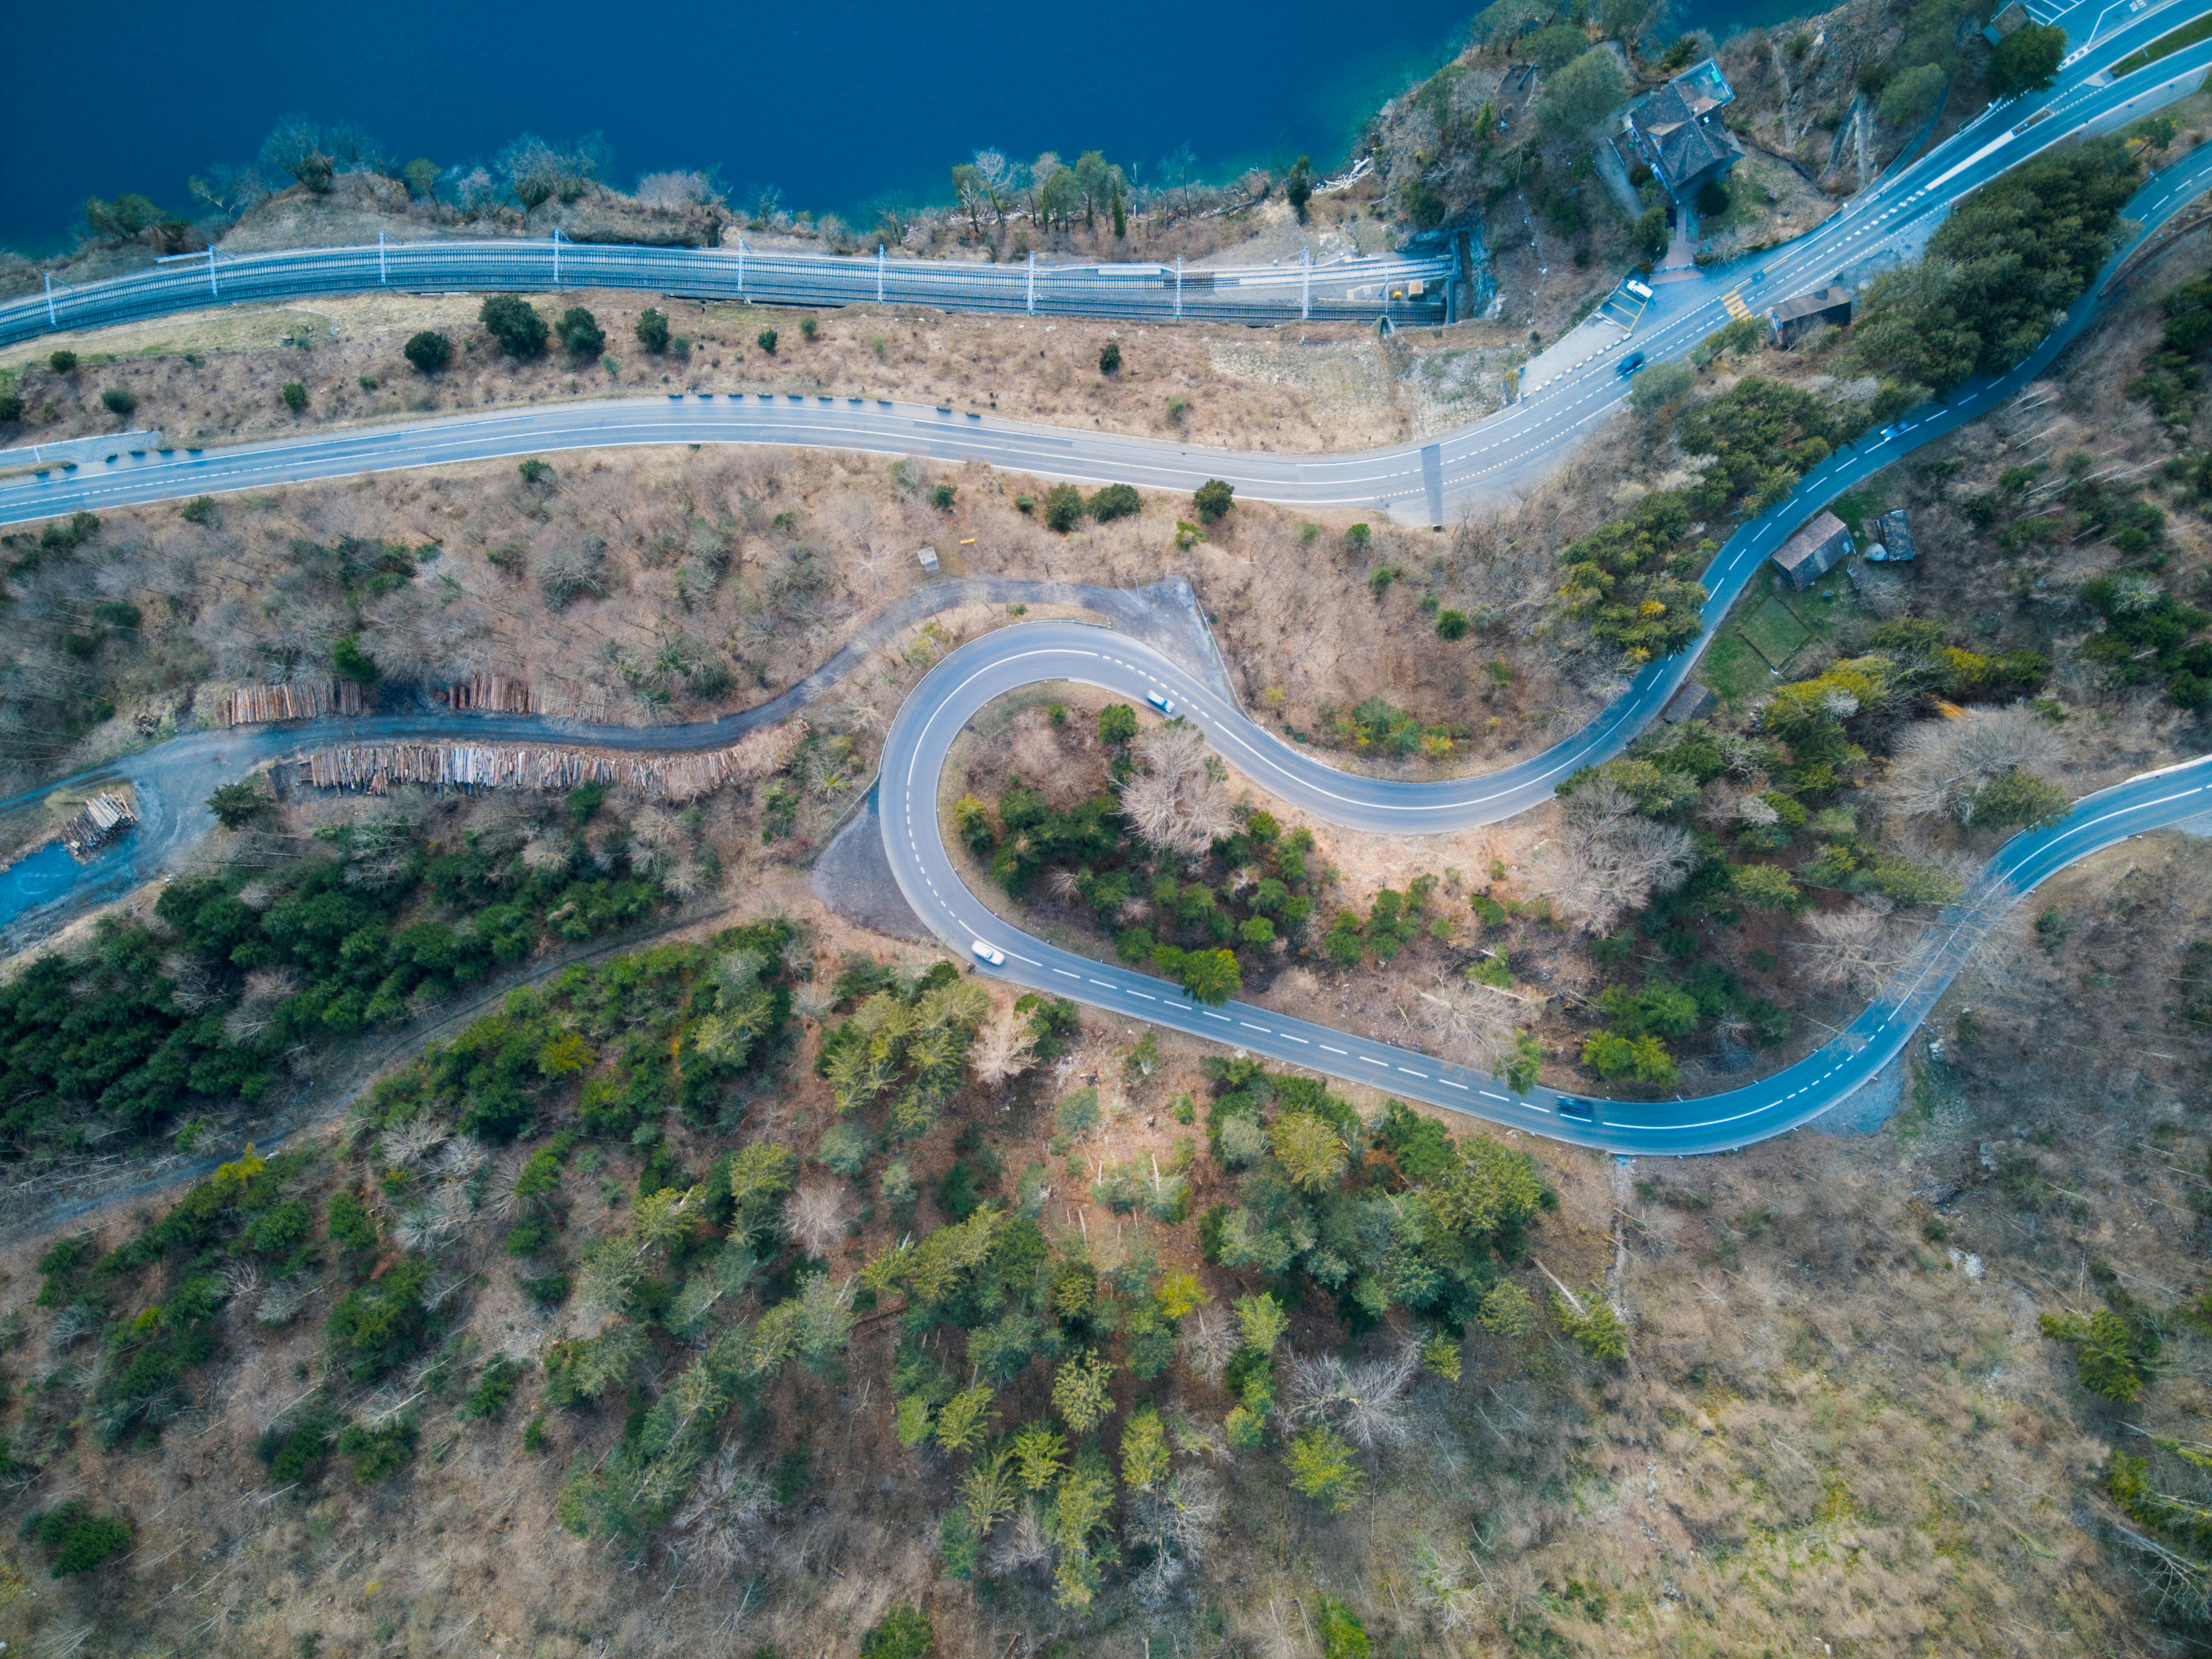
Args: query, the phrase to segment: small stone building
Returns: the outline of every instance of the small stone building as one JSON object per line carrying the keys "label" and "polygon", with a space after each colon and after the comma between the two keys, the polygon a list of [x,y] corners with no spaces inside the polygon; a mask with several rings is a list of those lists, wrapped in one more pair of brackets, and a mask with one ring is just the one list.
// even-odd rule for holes
{"label": "small stone building", "polygon": [[1795,591],[1803,592],[1856,550],[1847,527],[1832,514],[1823,511],[1794,534],[1772,556],[1772,561]]}
{"label": "small stone building", "polygon": [[1853,315],[1853,294],[1848,289],[1833,286],[1794,297],[1768,309],[1765,313],[1773,331],[1777,347],[1786,349],[1805,334],[1821,325],[1846,326]]}

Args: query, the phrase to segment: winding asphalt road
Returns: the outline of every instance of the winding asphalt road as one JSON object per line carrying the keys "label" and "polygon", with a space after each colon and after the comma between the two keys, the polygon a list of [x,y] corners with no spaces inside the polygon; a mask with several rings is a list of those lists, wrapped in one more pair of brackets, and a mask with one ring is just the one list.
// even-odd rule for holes
{"label": "winding asphalt road", "polygon": [[[1486,779],[1427,785],[1380,781],[1339,773],[1275,740],[1168,658],[1107,630],[1073,623],[1040,623],[988,634],[947,656],[908,696],[886,738],[878,785],[883,835],[894,875],[916,915],[982,973],[1290,1063],[1558,1139],[1627,1154],[1684,1155],[1733,1150],[1796,1127],[1841,1101],[1899,1054],[1992,922],[2039,881],[2118,841],[2212,812],[2212,757],[2133,780],[2081,800],[2059,826],[2008,841],[1960,903],[1947,909],[1877,1000],[1838,1036],[1784,1072],[1721,1095],[1651,1102],[1591,1101],[1589,1118],[1563,1115],[1558,1092],[1540,1088],[1516,1093],[1492,1075],[1419,1052],[1235,1001],[1218,1009],[1194,1004],[1170,982],[1053,947],[999,918],[963,884],[941,839],[943,767],[953,738],[991,702],[1038,682],[1079,682],[1142,702],[1159,692],[1261,785],[1333,823],[1393,832],[1458,829],[1493,823],[1548,798],[1559,771],[1578,763],[1564,748]],[[1003,967],[976,960],[970,949],[980,939],[1006,956]]]}
{"label": "winding asphalt road", "polygon": [[1583,429],[1610,415],[1627,397],[1618,363],[1632,348],[1654,362],[1684,354],[1740,310],[1759,311],[1917,237],[1971,189],[2077,132],[2118,125],[2180,95],[2212,68],[2212,40],[2199,43],[2110,85],[2097,83],[2113,63],[2176,27],[2202,0],[2170,0],[2085,47],[2051,91],[1992,107],[1938,148],[1864,191],[1842,213],[1786,246],[1688,281],[1660,283],[1634,331],[1609,349],[1485,421],[1436,439],[1339,455],[1266,455],[1003,420],[980,411],[861,398],[721,391],[525,407],[374,428],[340,429],[218,449],[120,453],[110,460],[0,479],[0,525],[163,500],[418,467],[617,445],[735,443],[823,447],[987,464],[1047,477],[1184,491],[1218,477],[1251,499],[1386,514],[1402,523],[1443,526],[1471,510],[1516,500],[1553,468]]}
{"label": "winding asphalt road", "polygon": [[[1249,1006],[1196,1006],[1165,981],[1054,949],[999,920],[963,886],[943,847],[939,811],[942,769],[953,736],[988,702],[1028,684],[1074,680],[1132,698],[1164,695],[1255,781],[1330,822],[1377,832],[1440,832],[1500,821],[1547,799],[1565,775],[1619,753],[1658,713],[1695,664],[1694,652],[1647,667],[1599,718],[1561,745],[1484,778],[1421,785],[1364,778],[1331,769],[1260,727],[1208,683],[1127,635],[1075,623],[1042,623],[1006,628],[961,647],[930,672],[902,706],[885,741],[879,787],[884,849],[902,890],[922,921],[959,952],[984,939],[1007,957],[996,976],[1516,1127],[1626,1153],[1681,1155],[1733,1149],[1798,1126],[1841,1100],[1897,1055],[1996,916],[2049,874],[2115,842],[2212,811],[2212,756],[2086,798],[2059,825],[2007,842],[1961,903],[1947,910],[1881,998],[1836,1038],[1776,1077],[1696,1101],[1585,1102],[1588,1115],[1565,1115],[1554,1091],[1510,1092],[1486,1073]],[[407,445],[375,453],[380,434],[343,434],[203,456],[149,457],[82,482],[49,477],[0,488],[0,520],[281,481],[250,471],[301,465],[301,478],[459,459],[528,450],[623,441],[727,441],[739,429],[763,442],[817,441],[865,448],[896,432],[896,408],[745,400],[710,404],[684,398],[674,432],[723,423],[710,440],[627,422],[658,404],[619,404],[502,413],[406,429]],[[2148,235],[2212,181],[2212,145],[2155,177],[2130,208],[2144,226],[2051,338],[2012,374],[1913,414],[1899,428],[1823,463],[1782,506],[1740,529],[1708,568],[1707,636],[1783,536],[1816,506],[1913,448],[1997,406],[2049,367],[2118,289],[2113,274]],[[261,728],[185,738],[122,763],[141,782],[148,845],[175,847],[202,825],[204,790],[256,761],[296,750],[299,729]],[[318,739],[578,739],[630,749],[677,750],[719,744],[784,711],[774,704],[726,720],[676,729],[599,728],[563,734],[526,718],[396,715],[317,725]],[[1966,154],[1939,152],[1839,225],[1839,246],[1892,235],[2025,153],[2020,143],[2055,119],[1986,135]],[[1066,444],[1065,459],[1088,465],[1097,444],[1129,446],[1159,466],[1166,447],[963,421],[929,411],[970,445],[1003,433]],[[2112,88],[2061,88],[2070,116],[2135,112],[2125,82]],[[1678,338],[1640,340],[1648,354],[1686,348],[1715,320],[1686,306],[1672,320]],[[1802,246],[1765,268],[1771,284],[1822,262]],[[1243,465],[1357,466],[1374,457],[1291,462],[1242,456]],[[1261,474],[1279,487],[1341,487],[1279,471]],[[1132,462],[1102,473],[1059,473],[1148,481]],[[1565,438],[1556,410],[1541,425],[1543,448]],[[2165,14],[2141,26],[2153,38],[2173,25]],[[2159,71],[2202,71],[2176,53]],[[2140,45],[2124,31],[2099,49]],[[441,452],[439,443],[475,447],[469,456]],[[1188,477],[1234,475],[1211,465]]]}

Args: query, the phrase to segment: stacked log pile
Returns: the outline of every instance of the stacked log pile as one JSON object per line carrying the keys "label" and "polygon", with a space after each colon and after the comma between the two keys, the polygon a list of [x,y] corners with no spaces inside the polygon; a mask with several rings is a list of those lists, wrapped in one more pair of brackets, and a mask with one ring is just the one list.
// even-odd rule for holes
{"label": "stacked log pile", "polygon": [[217,696],[208,723],[221,726],[317,719],[333,712],[348,716],[362,714],[367,707],[362,687],[349,680],[290,682],[283,684],[238,687]]}
{"label": "stacked log pile", "polygon": [[532,695],[538,707],[533,711],[556,718],[600,724],[608,719],[611,704],[608,689],[589,683],[564,680],[557,677],[550,677],[532,687]]}
{"label": "stacked log pile", "polygon": [[753,734],[731,748],[700,753],[655,756],[566,747],[451,744],[394,744],[338,746],[310,752],[298,761],[298,781],[318,788],[379,793],[404,784],[443,789],[517,788],[564,793],[595,781],[642,798],[690,801],[729,784],[763,777],[783,768],[808,728],[801,720]]}
{"label": "stacked log pile", "polygon": [[100,849],[137,822],[131,800],[125,795],[104,793],[92,796],[63,826],[59,836],[67,853],[81,862],[88,860]]}
{"label": "stacked log pile", "polygon": [[448,690],[448,702],[453,709],[503,714],[541,714],[547,712],[544,700],[530,683],[502,675],[478,673],[467,682],[453,684]]}

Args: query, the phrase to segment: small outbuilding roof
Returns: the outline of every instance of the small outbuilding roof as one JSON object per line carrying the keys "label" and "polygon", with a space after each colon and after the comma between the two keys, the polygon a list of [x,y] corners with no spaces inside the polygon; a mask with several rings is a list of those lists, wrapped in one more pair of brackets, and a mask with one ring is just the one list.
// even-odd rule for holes
{"label": "small outbuilding roof", "polygon": [[1686,679],[1669,700],[1662,714],[1662,720],[1670,725],[1703,717],[1717,703],[1717,695],[1699,681]]}
{"label": "small outbuilding roof", "polygon": [[1852,319],[1854,296],[1850,289],[1831,285],[1779,302],[1765,312],[1778,343],[1785,348],[1803,334],[1823,325],[1847,325]]}
{"label": "small outbuilding roof", "polygon": [[1882,514],[1877,520],[1877,526],[1886,549],[1887,562],[1911,562],[1916,556],[1916,547],[1906,510],[1900,507]]}
{"label": "small outbuilding roof", "polygon": [[1847,527],[1833,514],[1823,511],[1798,531],[1772,555],[1772,560],[1795,590],[1802,591],[1856,550]]}

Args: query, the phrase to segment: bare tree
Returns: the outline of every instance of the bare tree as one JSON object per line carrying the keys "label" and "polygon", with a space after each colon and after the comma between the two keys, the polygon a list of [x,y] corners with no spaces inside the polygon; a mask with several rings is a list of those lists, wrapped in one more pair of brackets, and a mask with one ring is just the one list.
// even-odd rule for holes
{"label": "bare tree", "polygon": [[1153,1558],[1135,1580],[1134,1589],[1139,1601],[1152,1606],[1160,1605],[1192,1566],[1200,1565],[1216,1541],[1224,1504],[1218,1477],[1202,1467],[1175,1471],[1152,1490],[1134,1494],[1130,1504],[1130,1524],[1133,1539],[1152,1545]]}
{"label": "bare tree", "polygon": [[1814,915],[1809,921],[1810,939],[1793,942],[1794,948],[1802,953],[1810,978],[1826,988],[1871,996],[1903,958],[1909,936],[1890,914],[1887,902],[1870,899],[1838,911]]}
{"label": "bare tree", "polygon": [[1292,1356],[1285,1395],[1285,1415],[1291,1423],[1322,1421],[1333,1423],[1355,1444],[1365,1449],[1403,1442],[1411,1431],[1406,1395],[1419,1370],[1418,1350],[1403,1345],[1392,1353],[1349,1364],[1334,1354]]}
{"label": "bare tree", "polygon": [[979,1028],[970,1054],[970,1063],[978,1081],[994,1087],[1015,1076],[1033,1064],[1036,1039],[1028,1015],[1021,1013],[1012,1002],[998,1006]]}
{"label": "bare tree", "polygon": [[1187,1318],[1179,1340],[1186,1366],[1194,1376],[1209,1381],[1218,1381],[1226,1364],[1241,1345],[1241,1338],[1234,1323],[1225,1316],[1211,1308],[1200,1308]]}
{"label": "bare tree", "polygon": [[844,1236],[850,1213],[847,1195],[841,1188],[817,1181],[799,1188],[787,1202],[786,1218],[793,1239],[811,1255],[825,1258]]}
{"label": "bare tree", "polygon": [[713,1577],[726,1578],[747,1559],[763,1522],[775,1504],[773,1491],[758,1469],[733,1451],[723,1451],[702,1471],[687,1498],[669,1524],[679,1555]]}
{"label": "bare tree", "polygon": [[696,171],[671,171],[645,174],[638,179],[634,193],[636,199],[646,205],[680,211],[723,205],[723,198],[708,174]]}
{"label": "bare tree", "polygon": [[595,536],[578,540],[562,539],[541,556],[536,562],[535,573],[550,610],[558,611],[580,597],[604,597],[608,590],[605,570],[605,543]]}
{"label": "bare tree", "polygon": [[1566,802],[1563,813],[1562,859],[1547,889],[1565,914],[1594,933],[1607,932],[1625,912],[1641,908],[1655,892],[1669,891],[1680,884],[1697,860],[1696,842],[1686,829],[1644,817],[1627,794],[1610,781],[1602,781],[1580,787]]}
{"label": "bare tree", "polygon": [[2000,709],[1967,709],[1957,718],[1919,723],[1905,730],[1896,744],[1893,766],[1881,791],[1899,811],[1908,816],[1962,815],[1982,789],[1996,778],[2016,769],[2044,774],[2061,762],[2065,746],[2054,726],[2025,703]]}
{"label": "bare tree", "polygon": [[380,1146],[386,1163],[401,1167],[419,1161],[453,1136],[451,1126],[434,1119],[418,1119],[386,1129]]}
{"label": "bare tree", "polygon": [[976,177],[995,216],[999,230],[1004,232],[1008,204],[1024,183],[1024,170],[1001,152],[994,149],[978,149],[973,157]]}
{"label": "bare tree", "polygon": [[1442,1552],[1425,1541],[1418,1549],[1418,1602],[1446,1633],[1455,1633],[1470,1627],[1482,1616],[1486,1598],[1483,1590],[1467,1583],[1467,1567],[1474,1559],[1456,1547]]}
{"label": "bare tree", "polygon": [[1040,1513],[1033,1504],[1018,1512],[992,1553],[992,1573],[997,1577],[1008,1577],[1024,1569],[1048,1561],[1052,1554],[1052,1540]]}
{"label": "bare tree", "polygon": [[1209,756],[1202,732],[1179,720],[1146,732],[1135,745],[1139,769],[1120,786],[1121,810],[1140,837],[1162,850],[1191,859],[1203,854],[1213,842],[1234,832],[1236,825],[1232,803]]}
{"label": "bare tree", "polygon": [[1517,1055],[1517,1042],[1530,1011],[1528,1001],[1516,993],[1447,973],[1439,973],[1436,991],[1421,991],[1420,1021],[1447,1052],[1461,1054],[1479,1069],[1501,1075]]}

